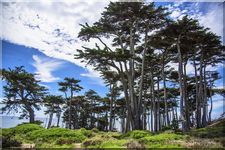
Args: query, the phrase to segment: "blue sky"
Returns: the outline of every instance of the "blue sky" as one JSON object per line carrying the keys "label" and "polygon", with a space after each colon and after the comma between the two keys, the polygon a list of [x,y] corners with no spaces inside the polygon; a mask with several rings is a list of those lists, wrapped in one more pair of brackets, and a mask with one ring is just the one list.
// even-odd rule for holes
{"label": "blue sky", "polygon": [[[2,41],[2,67],[5,68],[19,66],[24,66],[27,71],[39,74],[35,77],[43,82],[40,83],[49,88],[49,93],[58,95],[63,94],[58,91],[57,82],[62,81],[64,77],[73,77],[81,80],[81,86],[85,87],[81,92],[81,94],[89,89],[93,89],[102,96],[104,96],[108,89],[104,86],[103,80],[99,77],[99,73],[93,70],[92,66],[88,66],[73,58],[73,54],[75,54],[77,49],[81,49],[81,46],[86,46],[93,47],[98,41],[93,40],[88,43],[81,41],[77,38],[78,33],[81,27],[78,25],[87,22],[91,24],[99,19],[101,13],[110,1],[101,2],[97,0],[93,1],[83,0],[77,0],[71,3],[70,1],[58,2],[45,1],[43,0],[39,2],[37,1],[30,3],[16,3],[0,3],[2,10],[0,14],[2,21],[0,25],[0,29],[2,29],[1,39]],[[160,2],[156,3],[156,6],[162,5],[168,8],[171,13],[170,17],[175,19],[180,18],[186,14],[189,14],[190,16],[199,20],[200,24],[210,28],[215,34],[222,36],[223,26],[223,12],[221,3],[205,2],[183,2],[179,1],[174,3],[170,2]],[[214,116],[216,116],[222,112],[223,105],[222,101],[215,101],[214,106],[215,107]],[[222,74],[222,64],[221,66],[208,68],[208,70],[219,70]],[[192,74],[193,70],[192,65],[187,65],[187,69],[188,73]],[[217,87],[223,87],[222,79],[217,82]],[[110,40],[102,39],[109,45]],[[222,98],[216,95],[215,99],[220,99]],[[43,112],[38,112],[39,115],[43,116]]]}
{"label": "blue sky", "polygon": [[[85,90],[92,89],[93,89],[97,92],[102,96],[104,96],[107,91],[107,88],[103,85],[105,84],[99,83],[100,82],[80,75],[86,72],[82,67],[73,64],[73,63],[49,57],[42,53],[36,49],[32,48],[28,48],[20,45],[13,44],[9,42],[3,41],[2,44],[2,55],[3,53],[2,62],[2,67],[5,68],[13,68],[16,66],[24,66],[27,71],[29,72],[36,73],[37,71],[37,67],[41,67],[40,71],[47,71],[43,73],[41,77],[37,78],[41,80],[41,84],[45,86],[49,89],[49,92],[53,94],[62,95],[62,93],[58,91],[58,84],[57,82],[61,81],[66,77],[73,77],[77,79],[81,80],[80,85],[85,88],[79,93],[81,94],[85,92]],[[45,60],[41,63],[37,64],[37,62],[35,59],[35,57],[39,58],[41,60]],[[54,67],[58,67],[52,71],[47,68],[51,68]],[[48,76],[44,75],[50,70],[50,76]],[[35,63],[38,65],[35,66]]]}

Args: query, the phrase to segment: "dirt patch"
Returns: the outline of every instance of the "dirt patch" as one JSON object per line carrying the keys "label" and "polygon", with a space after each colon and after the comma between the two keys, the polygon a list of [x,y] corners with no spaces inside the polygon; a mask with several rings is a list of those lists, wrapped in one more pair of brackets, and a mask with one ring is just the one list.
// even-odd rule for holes
{"label": "dirt patch", "polygon": [[35,148],[35,144],[21,144],[21,147],[20,148],[24,149],[31,148]]}
{"label": "dirt patch", "polygon": [[81,148],[82,143],[77,143],[73,145],[75,146],[73,147],[77,148]]}

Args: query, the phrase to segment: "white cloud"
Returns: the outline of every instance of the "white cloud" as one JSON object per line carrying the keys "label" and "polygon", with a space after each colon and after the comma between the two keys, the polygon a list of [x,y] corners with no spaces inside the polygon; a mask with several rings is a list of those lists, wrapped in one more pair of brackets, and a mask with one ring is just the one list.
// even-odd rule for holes
{"label": "white cloud", "polygon": [[[213,96],[213,105],[212,118],[219,118],[222,113],[223,113],[223,109],[225,106],[225,104],[222,96],[218,95],[214,95],[216,96]],[[208,101],[209,105],[208,109],[210,109],[210,105],[211,107],[210,102],[211,101]]]}
{"label": "white cloud", "polygon": [[212,32],[213,32],[222,37],[223,35],[223,5],[222,3],[220,4],[214,5],[213,7],[209,8],[210,12],[209,10],[205,15],[200,16],[199,19],[200,24],[204,25],[206,27],[210,28]]}
{"label": "white cloud", "polygon": [[[221,3],[208,3],[207,8],[205,8],[205,7],[207,3],[197,1],[192,3],[185,3],[185,1],[181,2],[176,2],[172,5],[173,4],[170,4],[166,6],[171,14],[171,18],[176,19],[180,19],[185,15],[187,14],[193,18],[198,19],[200,24],[206,27],[210,28],[210,30],[220,36],[224,35],[223,34],[223,4]],[[204,13],[199,10],[203,9],[207,12]],[[204,8],[201,7],[205,6],[204,7]]]}
{"label": "white cloud", "polygon": [[78,39],[77,37],[81,27],[79,24],[84,24],[86,21],[90,24],[99,19],[101,13],[108,2],[91,1],[83,1],[79,1],[73,2],[68,1],[64,2],[54,2],[48,1],[46,5],[46,1],[36,2],[26,2],[4,3],[0,3],[2,10],[0,14],[2,21],[0,25],[2,32],[1,38],[10,42],[21,45],[38,49],[41,52],[50,57],[65,60],[73,63],[79,66],[87,69],[87,72],[91,78],[99,78],[99,74],[90,67],[85,67],[85,64],[80,62],[80,60],[74,59],[74,54],[76,53],[76,49],[81,49],[81,46],[85,45],[88,46],[94,46],[96,41],[92,41],[91,43],[86,43]]}
{"label": "white cloud", "polygon": [[62,62],[60,61],[58,61],[50,59],[44,58],[40,58],[39,56],[35,55],[33,55],[33,59],[34,61],[33,66],[36,68],[35,75],[36,73],[35,77],[39,80],[43,82],[54,82],[59,80],[61,78],[53,76],[52,72],[58,69],[62,64]]}

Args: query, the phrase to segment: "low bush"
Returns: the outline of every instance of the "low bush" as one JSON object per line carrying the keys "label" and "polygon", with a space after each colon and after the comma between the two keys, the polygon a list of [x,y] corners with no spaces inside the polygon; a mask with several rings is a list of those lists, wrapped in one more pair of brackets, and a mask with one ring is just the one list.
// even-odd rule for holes
{"label": "low bush", "polygon": [[36,124],[22,124],[17,126],[13,129],[15,130],[16,134],[25,134],[29,132],[31,132],[36,130],[45,129],[41,126]]}
{"label": "low bush", "polygon": [[148,136],[152,135],[153,134],[149,131],[143,130],[133,130],[135,131],[131,131],[121,136],[124,137],[129,137],[134,139],[138,139]]}
{"label": "low bush", "polygon": [[224,127],[220,126],[216,126],[218,127],[211,127],[196,129],[192,130],[189,134],[196,137],[205,138],[212,138],[219,137],[223,137],[225,136]]}
{"label": "low bush", "polygon": [[95,136],[98,136],[105,139],[115,139],[113,138],[117,139],[121,139],[121,135],[123,134],[116,132],[100,132]]}
{"label": "low bush", "polygon": [[100,131],[96,128],[93,128],[91,131],[95,132],[93,133],[98,133]]}
{"label": "low bush", "polygon": [[92,137],[94,138],[86,139],[82,144],[83,146],[89,148],[87,147],[91,148],[89,147],[96,148],[100,148],[101,143],[105,140],[104,139],[100,137]]}
{"label": "low bush", "polygon": [[74,140],[73,137],[68,138],[62,137],[58,138],[55,142],[55,144],[62,145],[68,144],[69,145],[76,142],[77,139]]}
{"label": "low bush", "polygon": [[[180,146],[176,144],[169,144],[167,143],[173,141],[177,140],[181,140],[187,138],[187,136],[186,135],[182,135],[171,133],[163,133],[159,134],[151,136],[147,136],[140,139],[138,140],[142,143],[146,145],[147,145],[148,148],[176,148]],[[169,147],[164,147],[167,146]]]}
{"label": "low bush", "polygon": [[15,147],[19,147],[22,143],[14,138],[13,136],[3,136],[1,137],[0,137],[2,141],[1,140],[2,144],[2,148]]}
{"label": "low bush", "polygon": [[54,141],[59,138],[61,137],[66,138],[70,138],[74,143],[78,143],[83,141],[83,140],[87,138],[81,133],[82,132],[67,129],[61,128],[52,128],[48,129],[44,129],[36,130],[27,134],[27,138],[28,136],[29,140],[33,140],[46,141]]}
{"label": "low bush", "polygon": [[132,140],[128,142],[127,141],[126,146],[127,148],[138,149],[145,148],[145,145],[144,144],[140,142],[135,140]]}
{"label": "low bush", "polygon": [[6,129],[2,129],[2,136],[10,136],[15,135],[15,129],[13,128],[4,128]]}
{"label": "low bush", "polygon": [[103,140],[105,141],[101,143],[99,148],[126,148],[126,143],[129,141],[122,139],[124,140],[118,140],[112,139],[110,140]]}
{"label": "low bush", "polygon": [[82,128],[78,130],[85,136],[88,137],[92,137],[93,136],[93,132],[90,130],[84,129],[86,128]]}

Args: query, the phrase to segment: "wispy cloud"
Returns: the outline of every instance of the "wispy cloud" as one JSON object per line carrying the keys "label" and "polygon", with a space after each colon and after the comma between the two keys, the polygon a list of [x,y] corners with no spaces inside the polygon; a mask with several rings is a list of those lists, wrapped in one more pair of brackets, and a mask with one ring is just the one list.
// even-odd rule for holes
{"label": "wispy cloud", "polygon": [[[166,6],[171,13],[170,17],[174,19],[180,19],[185,15],[189,15],[189,16],[198,20],[199,20],[200,24],[206,27],[210,28],[210,30],[220,36],[224,35],[223,34],[223,6],[222,1],[218,2],[218,1],[214,3],[200,2],[197,1],[192,3],[188,3],[185,1],[181,2],[177,2],[173,4],[170,4]],[[204,12],[202,11],[204,8]],[[207,5],[207,9],[206,7]]]}
{"label": "wispy cloud", "polygon": [[55,77],[52,73],[58,69],[59,69],[59,67],[63,64],[61,63],[63,62],[54,60],[47,58],[41,58],[40,56],[34,55],[33,54],[33,59],[34,61],[33,66],[36,68],[35,75],[36,73],[35,77],[39,80],[43,82],[54,82],[59,80],[60,79],[59,77]]}
{"label": "wispy cloud", "polygon": [[[215,95],[214,97],[213,95],[213,105],[212,118],[219,118],[221,114],[222,114],[224,109],[223,108],[225,107],[224,98],[223,97],[219,95]],[[210,110],[210,106],[209,104],[209,108]]]}
{"label": "wispy cloud", "polygon": [[90,43],[86,43],[78,39],[77,37],[81,27],[79,24],[83,24],[87,22],[90,24],[99,19],[102,11],[109,1],[105,2],[92,1],[84,0],[79,0],[75,2],[66,1],[64,2],[53,2],[49,1],[46,3],[45,1],[35,2],[30,3],[26,2],[0,3],[2,10],[0,14],[2,21],[0,25],[0,29],[2,29],[2,33],[1,38],[15,44],[23,45],[27,47],[31,47],[37,49],[41,52],[50,57],[65,60],[73,63],[88,70],[87,72],[90,74],[89,78],[99,78],[99,74],[90,67],[86,67],[85,64],[80,62],[80,60],[74,59],[74,54],[76,54],[76,49],[81,49],[82,45],[89,46],[94,46],[97,41],[93,41]]}

